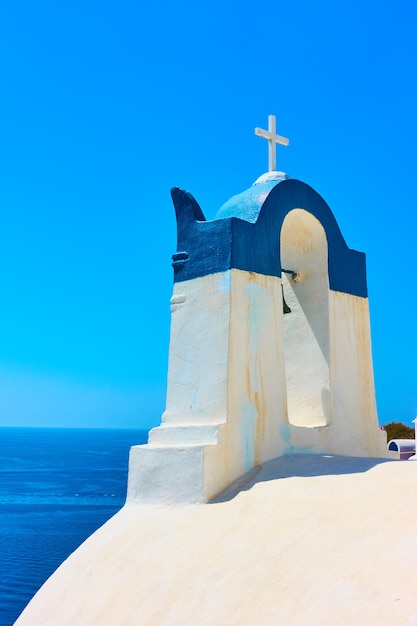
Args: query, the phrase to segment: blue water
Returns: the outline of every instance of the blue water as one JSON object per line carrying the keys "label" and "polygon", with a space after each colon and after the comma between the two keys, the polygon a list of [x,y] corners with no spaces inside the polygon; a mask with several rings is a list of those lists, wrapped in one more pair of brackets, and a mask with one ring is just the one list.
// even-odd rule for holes
{"label": "blue water", "polygon": [[0,428],[0,626],[11,626],[34,594],[59,565],[91,534],[123,506],[126,494],[128,455],[130,446],[147,441],[147,431],[139,430]]}

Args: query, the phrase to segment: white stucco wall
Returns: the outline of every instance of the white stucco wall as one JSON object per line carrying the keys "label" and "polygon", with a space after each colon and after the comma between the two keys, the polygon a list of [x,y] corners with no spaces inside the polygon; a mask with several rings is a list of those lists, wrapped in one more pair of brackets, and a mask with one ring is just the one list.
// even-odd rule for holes
{"label": "white stucco wall", "polygon": [[375,396],[369,316],[369,305],[367,299],[330,290],[329,295],[330,361],[330,425],[323,428],[308,429],[291,427],[290,441],[292,450],[306,451],[311,450],[324,451],[351,456],[392,456],[386,453],[386,432],[379,430]]}
{"label": "white stucco wall", "polygon": [[217,467],[207,472],[206,467],[211,448],[218,448],[220,432],[227,420],[228,365],[231,288],[231,271],[175,283],[171,302],[171,333],[168,368],[167,402],[161,425],[150,432],[148,445],[132,447],[130,454],[127,502],[153,503],[158,502],[205,502],[217,490],[227,485],[227,476],[221,475]]}
{"label": "white stucco wall", "polygon": [[337,292],[330,292],[330,323],[331,335],[334,339],[331,348],[332,378],[332,412],[337,430],[340,434],[336,450],[346,454],[370,456],[384,456],[386,447],[386,432],[379,430],[376,404],[372,355],[369,304],[367,299]]}
{"label": "white stucco wall", "polygon": [[233,269],[229,367],[228,420],[232,428],[231,435],[236,438],[242,465],[244,471],[280,454],[282,447],[279,430],[286,413],[286,400],[283,329],[283,310],[281,280],[277,277],[267,276]]}
{"label": "white stucco wall", "polygon": [[227,391],[228,350],[230,314],[231,271],[218,273],[187,281],[175,283],[171,303],[171,320],[166,409],[161,420],[166,424],[201,423],[219,423],[226,420]]}
{"label": "white stucco wall", "polygon": [[281,279],[238,270],[231,270],[231,301],[228,372],[227,425],[220,430],[218,445],[205,447],[206,494],[209,500],[233,481],[254,467],[283,453],[285,445],[280,432],[282,423],[286,421],[286,392],[285,388],[282,301]]}
{"label": "white stucco wall", "polygon": [[148,445],[133,447],[130,455],[128,501],[159,502],[207,501],[253,467],[282,453],[284,448],[280,428],[286,408],[281,279],[238,270],[230,271],[175,284],[173,298],[167,400],[161,426],[151,431]]}

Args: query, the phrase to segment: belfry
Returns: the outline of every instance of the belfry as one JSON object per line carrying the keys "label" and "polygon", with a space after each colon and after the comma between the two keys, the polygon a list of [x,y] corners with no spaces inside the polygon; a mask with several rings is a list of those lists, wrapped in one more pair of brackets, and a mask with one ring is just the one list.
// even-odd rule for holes
{"label": "belfry", "polygon": [[260,177],[249,189],[231,198],[218,211],[214,220],[208,221],[196,200],[186,191],[176,188],[171,191],[177,219],[177,250],[173,257],[174,278],[166,408],[160,426],[150,431],[148,444],[131,448],[128,487],[128,502],[207,502],[251,469],[281,455],[302,453],[386,457],[386,434],[378,428],[372,360],[365,254],[349,249],[328,204],[310,186],[275,170],[275,143],[288,144],[288,140],[276,134],[274,116],[270,116],[268,132],[255,128],[255,133],[269,141],[269,172]]}

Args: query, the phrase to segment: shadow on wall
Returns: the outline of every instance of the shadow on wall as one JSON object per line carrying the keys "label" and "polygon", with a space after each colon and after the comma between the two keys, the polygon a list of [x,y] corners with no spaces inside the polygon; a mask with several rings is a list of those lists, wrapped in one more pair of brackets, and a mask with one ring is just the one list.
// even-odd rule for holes
{"label": "shadow on wall", "polygon": [[382,463],[398,462],[397,459],[352,457],[325,454],[321,455],[301,454],[280,456],[255,468],[234,482],[224,491],[209,503],[212,504],[229,501],[236,497],[240,491],[249,491],[256,483],[292,477],[308,477],[330,475],[345,475],[365,472]]}

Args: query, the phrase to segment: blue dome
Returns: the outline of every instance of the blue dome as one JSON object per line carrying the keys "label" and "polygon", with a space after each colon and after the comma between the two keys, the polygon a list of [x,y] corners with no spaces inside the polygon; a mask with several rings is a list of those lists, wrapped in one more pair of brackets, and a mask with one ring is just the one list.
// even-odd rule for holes
{"label": "blue dome", "polygon": [[282,181],[289,178],[285,173],[276,171],[270,172],[263,175],[248,189],[232,197],[225,203],[221,207],[216,214],[214,219],[220,219],[236,217],[251,223],[255,223],[258,217],[261,208],[265,200],[273,188]]}

